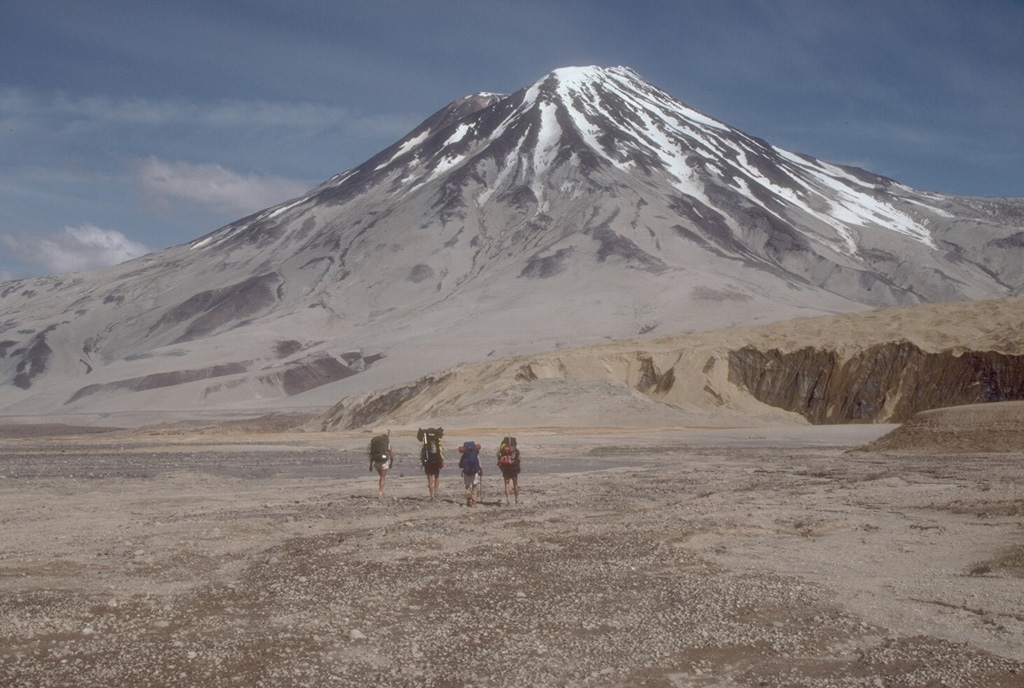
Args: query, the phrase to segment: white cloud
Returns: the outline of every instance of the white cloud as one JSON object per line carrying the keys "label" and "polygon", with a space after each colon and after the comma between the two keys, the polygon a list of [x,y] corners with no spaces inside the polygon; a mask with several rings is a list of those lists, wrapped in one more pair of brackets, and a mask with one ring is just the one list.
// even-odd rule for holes
{"label": "white cloud", "polygon": [[164,160],[153,156],[136,161],[132,166],[134,182],[146,195],[159,202],[165,202],[170,199],[181,199],[207,206],[226,214],[247,214],[284,201],[299,195],[312,187],[311,183],[270,175],[243,175],[213,163],[197,164]]}
{"label": "white cloud", "polygon": [[129,98],[117,99],[104,96],[71,96],[62,93],[48,94],[33,93],[22,89],[0,88],[0,114],[7,122],[23,122],[45,120],[108,125],[112,124],[162,126],[179,124],[221,126],[277,126],[321,128],[342,125],[351,118],[344,108],[312,103],[279,103],[264,101],[225,100],[215,103],[197,103],[179,99],[156,100],[141,98]]}
{"label": "white cloud", "polygon": [[76,135],[113,126],[158,128],[184,125],[194,129],[201,128],[222,131],[226,128],[248,131],[279,129],[296,132],[348,131],[357,135],[369,133],[390,137],[403,134],[420,120],[408,114],[383,113],[373,116],[355,115],[344,107],[320,103],[225,100],[214,102],[197,102],[181,99],[113,98],[101,95],[73,96],[62,93],[43,94],[15,88],[0,88],[0,121],[8,130],[39,130],[47,133],[62,132]]}
{"label": "white cloud", "polygon": [[75,227],[65,226],[62,232],[46,236],[15,236],[7,234],[0,235],[0,244],[12,255],[27,263],[43,268],[47,274],[59,274],[82,271],[114,265],[150,252],[149,248],[131,240],[117,230],[107,230],[88,224]]}

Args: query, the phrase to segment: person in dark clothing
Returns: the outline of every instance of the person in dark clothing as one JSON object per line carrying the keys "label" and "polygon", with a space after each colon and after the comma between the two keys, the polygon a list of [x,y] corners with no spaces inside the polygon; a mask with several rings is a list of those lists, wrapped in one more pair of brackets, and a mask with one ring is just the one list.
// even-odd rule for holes
{"label": "person in dark clothing", "polygon": [[443,443],[443,428],[418,428],[417,437],[422,443],[421,452],[421,463],[427,478],[428,488],[432,502],[437,497],[439,486],[439,477],[440,471],[444,466]]}
{"label": "person in dark clothing", "polygon": [[505,437],[497,451],[498,466],[503,476],[506,505],[509,505],[510,485],[514,494],[515,504],[519,504],[519,487],[518,478],[521,468],[521,457],[515,437]]}
{"label": "person in dark clothing", "polygon": [[379,474],[378,489],[378,500],[383,497],[384,490],[387,472],[393,464],[394,458],[390,442],[390,430],[387,435],[381,435],[376,437],[371,441],[369,450],[370,468],[370,472],[375,471]]}

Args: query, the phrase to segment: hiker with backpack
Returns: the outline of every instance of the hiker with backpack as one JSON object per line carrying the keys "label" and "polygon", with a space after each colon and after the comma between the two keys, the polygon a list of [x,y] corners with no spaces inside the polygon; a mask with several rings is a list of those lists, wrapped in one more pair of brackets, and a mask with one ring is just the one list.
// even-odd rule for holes
{"label": "hiker with backpack", "polygon": [[472,441],[468,441],[458,448],[462,455],[458,466],[462,469],[463,478],[466,491],[466,502],[468,507],[474,507],[477,502],[477,494],[483,472],[479,458],[479,453],[482,446]]}
{"label": "hiker with backpack", "polygon": [[509,505],[510,487],[510,482],[513,489],[516,504],[519,504],[519,491],[518,478],[521,468],[521,456],[517,446],[515,437],[506,436],[502,441],[497,453],[497,464],[503,476],[506,505]]}
{"label": "hiker with backpack", "polygon": [[436,498],[439,487],[439,474],[444,465],[443,444],[442,440],[444,432],[442,427],[434,428],[418,429],[417,438],[422,444],[420,456],[422,466],[426,475],[430,497],[432,501]]}
{"label": "hiker with backpack", "polygon": [[390,429],[386,435],[379,435],[372,438],[369,447],[370,472],[376,470],[379,476],[378,489],[378,500],[383,497],[385,482],[387,473],[392,464],[394,459],[390,443]]}

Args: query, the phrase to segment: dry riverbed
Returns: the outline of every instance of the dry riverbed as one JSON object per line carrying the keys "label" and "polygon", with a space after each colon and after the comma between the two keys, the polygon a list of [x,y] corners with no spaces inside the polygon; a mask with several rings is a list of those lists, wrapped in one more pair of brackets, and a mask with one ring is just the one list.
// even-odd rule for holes
{"label": "dry riverbed", "polygon": [[[442,474],[440,499],[432,503],[414,458],[415,438],[396,434],[399,460],[381,501],[363,455],[367,435],[283,434],[256,435],[101,433],[87,436],[7,437],[0,447],[0,686],[843,686],[931,686],[1005,688],[1024,686],[1024,454],[932,454],[850,453],[887,429],[863,427],[740,431],[588,432],[518,431],[524,458],[521,504],[506,505],[496,467],[485,475],[482,504],[465,508],[454,457]],[[449,455],[464,438],[480,441],[489,455],[501,432],[448,432]]]}

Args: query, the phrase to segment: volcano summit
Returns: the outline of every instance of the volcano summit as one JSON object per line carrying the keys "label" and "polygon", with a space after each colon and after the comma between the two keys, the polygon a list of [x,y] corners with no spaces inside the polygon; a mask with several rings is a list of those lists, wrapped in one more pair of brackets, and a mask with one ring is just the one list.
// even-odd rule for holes
{"label": "volcano summit", "polygon": [[601,342],[649,333],[666,334],[903,304],[999,298],[1024,292],[1024,200],[961,198],[914,190],[884,177],[777,148],[686,106],[626,68],[562,68],[512,95],[476,94],[451,103],[383,152],[301,196],[233,223],[197,240],[103,270],[0,284],[0,413],[113,413],[137,410],[190,412],[322,407],[346,395],[376,389],[459,363]]}

